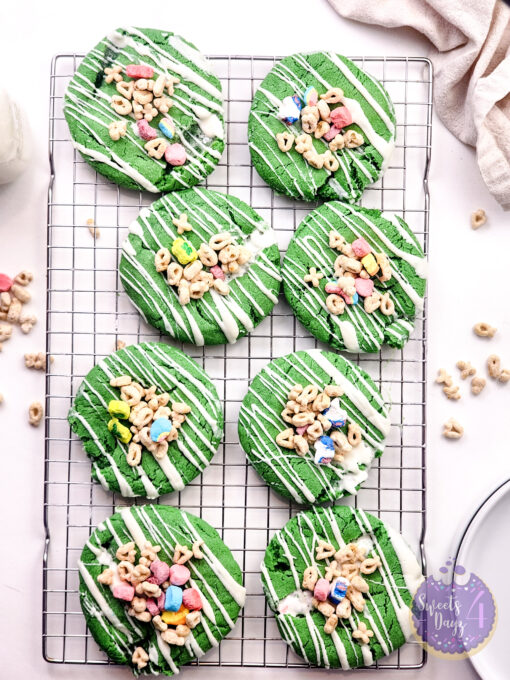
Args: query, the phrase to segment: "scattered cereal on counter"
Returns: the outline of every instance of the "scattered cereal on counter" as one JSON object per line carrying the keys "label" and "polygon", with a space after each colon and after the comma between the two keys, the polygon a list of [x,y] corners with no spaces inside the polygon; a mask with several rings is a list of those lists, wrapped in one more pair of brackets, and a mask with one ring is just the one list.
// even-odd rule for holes
{"label": "scattered cereal on counter", "polygon": [[471,214],[471,225],[472,229],[477,229],[484,225],[487,221],[487,217],[485,212],[483,209],[479,209]]}
{"label": "scattered cereal on counter", "polygon": [[458,423],[454,418],[450,418],[443,426],[443,436],[450,439],[459,439],[463,436],[464,430],[463,426]]}

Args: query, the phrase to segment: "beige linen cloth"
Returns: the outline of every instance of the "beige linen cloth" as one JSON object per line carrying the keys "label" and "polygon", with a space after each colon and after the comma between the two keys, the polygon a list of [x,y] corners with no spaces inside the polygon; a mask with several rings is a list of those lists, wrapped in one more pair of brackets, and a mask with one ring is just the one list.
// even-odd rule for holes
{"label": "beige linen cloth", "polygon": [[490,192],[505,210],[510,210],[510,8],[500,0],[328,0],[339,14],[347,18],[392,28],[404,26],[411,27],[424,34],[435,47],[430,56],[435,70],[435,103],[436,111],[448,129],[462,141],[476,148],[477,158],[481,174]]}

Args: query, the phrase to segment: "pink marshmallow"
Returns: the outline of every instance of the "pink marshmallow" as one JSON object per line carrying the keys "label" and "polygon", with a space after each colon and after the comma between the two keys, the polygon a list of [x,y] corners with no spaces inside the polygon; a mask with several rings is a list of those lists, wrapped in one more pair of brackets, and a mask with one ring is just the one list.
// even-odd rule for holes
{"label": "pink marshmallow", "polygon": [[164,609],[165,601],[166,597],[165,592],[162,592],[160,596],[157,599],[157,605],[160,611]]}
{"label": "pink marshmallow", "polygon": [[374,282],[370,279],[355,278],[355,282],[356,291],[360,297],[367,297],[373,294],[374,286]]}
{"label": "pink marshmallow", "polygon": [[213,276],[214,278],[224,280],[225,278],[225,273],[221,267],[222,266],[216,265],[210,268],[210,272]]}
{"label": "pink marshmallow", "polygon": [[190,571],[186,566],[177,564],[173,564],[170,569],[169,575],[170,583],[175,586],[181,586],[185,584],[189,580],[190,576]]}
{"label": "pink marshmallow", "polygon": [[317,600],[321,602],[326,601],[329,595],[330,591],[330,583],[324,578],[320,578],[316,583],[314,589],[314,596]]}
{"label": "pink marshmallow", "polygon": [[157,560],[152,562],[150,568],[151,571],[155,580],[158,585],[162,584],[164,581],[168,580],[170,572],[170,567],[164,562]]}
{"label": "pink marshmallow", "polygon": [[127,602],[131,602],[134,596],[135,592],[135,588],[131,585],[126,583],[122,583],[114,586],[112,591],[115,598],[127,601]]}
{"label": "pink marshmallow", "polygon": [[338,285],[336,282],[331,282],[325,285],[325,292],[329,294],[341,294],[342,290]]}
{"label": "pink marshmallow", "polygon": [[153,78],[154,72],[153,67],[145,65],[137,64],[130,64],[125,67],[126,75],[129,77],[138,79],[142,78],[149,79]]}
{"label": "pink marshmallow", "polygon": [[160,609],[155,599],[153,598],[147,598],[146,603],[146,607],[149,612],[153,617],[159,614],[160,613]]}
{"label": "pink marshmallow", "polygon": [[179,143],[175,143],[168,146],[165,151],[165,159],[170,165],[175,166],[180,166],[184,165],[187,159],[186,149]]}
{"label": "pink marshmallow", "polygon": [[305,434],[309,426],[310,425],[306,425],[298,427],[297,426],[296,430],[299,436],[300,434],[301,436]]}
{"label": "pink marshmallow", "polygon": [[9,291],[13,284],[13,281],[8,275],[0,273],[0,292],[5,292]]}
{"label": "pink marshmallow", "polygon": [[154,139],[158,136],[157,131],[151,127],[146,119],[141,119],[137,121],[137,127],[141,138],[148,141]]}
{"label": "pink marshmallow", "polygon": [[335,108],[331,111],[330,116],[331,120],[335,127],[342,129],[351,124],[353,121],[351,113],[347,107],[343,106]]}
{"label": "pink marshmallow", "polygon": [[368,243],[363,237],[361,237],[352,242],[351,246],[356,257],[361,258],[370,253],[372,250],[371,246]]}
{"label": "pink marshmallow", "polygon": [[198,591],[194,588],[190,588],[183,591],[183,603],[184,607],[191,611],[194,610],[198,610],[202,609],[202,603],[200,595]]}
{"label": "pink marshmallow", "polygon": [[335,126],[334,125],[330,127],[330,128],[323,136],[322,138],[328,142],[332,140],[336,137],[337,134],[341,134],[341,130]]}

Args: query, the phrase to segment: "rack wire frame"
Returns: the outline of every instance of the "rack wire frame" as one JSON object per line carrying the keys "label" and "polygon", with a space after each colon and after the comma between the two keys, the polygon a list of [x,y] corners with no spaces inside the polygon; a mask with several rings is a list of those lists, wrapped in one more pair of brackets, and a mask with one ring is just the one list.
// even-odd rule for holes
{"label": "rack wire frame", "polygon": [[[45,660],[56,663],[101,665],[111,663],[90,636],[79,604],[77,558],[92,529],[117,508],[131,503],[90,480],[90,464],[80,444],[71,434],[65,417],[80,381],[97,360],[115,350],[118,339],[130,343],[148,340],[172,341],[149,328],[130,304],[117,275],[117,263],[128,224],[155,196],[118,188],[96,173],[72,147],[62,111],[63,93],[83,54],[59,54],[52,60],[50,80],[49,154],[51,174],[48,203],[46,352],[55,358],[46,375],[44,525],[42,649]],[[276,495],[248,465],[237,438],[237,412],[249,382],[269,360],[295,350],[322,346],[297,323],[283,297],[272,313],[251,334],[234,345],[201,348],[177,343],[209,372],[222,398],[225,416],[225,437],[209,468],[182,491],[159,500],[199,514],[216,527],[243,569],[247,595],[246,605],[229,637],[196,664],[201,666],[297,668],[309,666],[282,641],[261,589],[259,567],[270,536],[302,508]],[[359,495],[341,501],[376,514],[402,532],[421,559],[425,571],[426,492],[425,485],[426,415],[426,305],[404,350],[385,349],[378,355],[349,356],[370,373],[391,405],[392,428],[383,457],[376,461]],[[431,153],[433,72],[429,59],[414,57],[353,57],[353,61],[382,81],[395,103],[398,124],[396,150],[385,176],[365,191],[361,204],[395,212],[408,221],[427,254],[429,223],[428,175]],[[296,226],[313,206],[276,196],[259,177],[251,164],[246,139],[247,113],[256,88],[279,57],[215,56],[209,58],[224,87],[228,144],[222,159],[205,186],[239,196],[273,224],[280,248],[284,251]],[[422,668],[426,661],[426,650],[413,642],[374,664],[371,669],[406,670]],[[85,223],[91,217],[102,235],[94,240]]]}

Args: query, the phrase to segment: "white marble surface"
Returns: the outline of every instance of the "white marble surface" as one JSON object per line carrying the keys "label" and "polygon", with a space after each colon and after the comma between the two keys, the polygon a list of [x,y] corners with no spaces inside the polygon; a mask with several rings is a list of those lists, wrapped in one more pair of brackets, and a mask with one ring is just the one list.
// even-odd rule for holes
{"label": "white marble surface", "polygon": [[[1,454],[4,461],[0,482],[3,558],[0,562],[1,634],[3,650],[2,677],[65,678],[69,680],[130,677],[127,670],[46,665],[41,656],[41,585],[43,461],[43,430],[28,427],[26,415],[27,402],[44,397],[44,379],[40,374],[24,370],[22,353],[44,349],[46,191],[48,178],[47,145],[48,76],[53,53],[86,51],[100,36],[119,24],[163,26],[189,37],[206,53],[269,54],[331,47],[346,54],[385,55],[425,55],[428,46],[411,30],[386,31],[340,20],[324,0],[284,2],[263,0],[245,5],[224,0],[199,0],[182,4],[154,0],[150,5],[131,1],[106,3],[95,0],[75,5],[63,1],[0,4],[0,51],[3,83],[27,110],[33,134],[30,168],[21,179],[0,189],[0,270],[13,272],[27,267],[35,273],[33,309],[41,321],[29,336],[16,335],[0,356],[0,390],[6,398],[0,409]],[[432,383],[436,368],[445,366],[454,371],[454,362],[462,357],[481,367],[490,350],[500,353],[510,366],[510,314],[506,294],[510,242],[509,215],[505,215],[486,191],[478,171],[474,152],[457,141],[436,119],[434,123],[433,157],[430,177],[431,213],[429,307],[428,498],[427,550],[431,569],[437,569],[449,555],[470,512],[489,491],[510,474],[508,451],[510,388],[490,384],[478,399],[466,394],[459,403],[449,403]],[[422,671],[397,673],[391,677],[429,679],[447,676],[452,680],[477,678],[468,661],[443,661],[433,658]],[[232,676],[251,679],[290,676],[291,672],[215,669],[200,672],[211,680]],[[461,442],[446,441],[440,436],[441,423],[453,414],[467,427]],[[474,337],[471,325],[483,318],[501,329],[490,344]],[[489,225],[475,233],[469,226],[469,212],[482,206],[489,214]],[[293,671],[292,677],[319,677],[318,671]],[[195,668],[183,671],[186,678],[199,678]],[[359,679],[375,677],[363,672],[356,675]]]}

